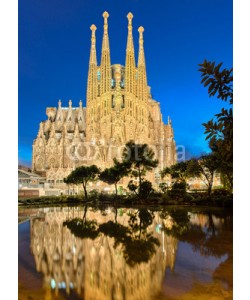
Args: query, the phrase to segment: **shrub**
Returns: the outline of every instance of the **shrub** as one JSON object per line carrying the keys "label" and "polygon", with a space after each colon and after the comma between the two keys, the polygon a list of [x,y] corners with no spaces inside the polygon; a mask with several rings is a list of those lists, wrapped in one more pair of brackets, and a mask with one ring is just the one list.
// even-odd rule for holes
{"label": "shrub", "polygon": [[187,188],[187,183],[183,181],[179,182],[174,182],[172,185],[172,190],[179,190],[179,191],[181,190],[186,192]]}
{"label": "shrub", "polygon": [[140,188],[139,187],[139,192],[140,198],[142,198],[147,199],[149,195],[153,190],[152,185],[152,183],[146,180],[142,182]]}
{"label": "shrub", "polygon": [[225,189],[216,189],[212,191],[212,196],[231,196],[232,194],[231,192]]}

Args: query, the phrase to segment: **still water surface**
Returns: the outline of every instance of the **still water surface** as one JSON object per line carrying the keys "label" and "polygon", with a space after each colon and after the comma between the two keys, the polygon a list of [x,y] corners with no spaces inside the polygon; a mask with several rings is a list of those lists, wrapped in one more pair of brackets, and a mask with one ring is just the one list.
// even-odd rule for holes
{"label": "still water surface", "polygon": [[61,207],[30,209],[19,208],[18,267],[18,300],[63,299],[110,300],[130,300],[193,299],[212,300],[223,299],[228,300],[233,298],[233,276],[232,272],[233,258],[233,234],[232,213],[218,210],[208,210],[181,208],[137,209],[105,207],[101,209],[84,206],[86,207]]}

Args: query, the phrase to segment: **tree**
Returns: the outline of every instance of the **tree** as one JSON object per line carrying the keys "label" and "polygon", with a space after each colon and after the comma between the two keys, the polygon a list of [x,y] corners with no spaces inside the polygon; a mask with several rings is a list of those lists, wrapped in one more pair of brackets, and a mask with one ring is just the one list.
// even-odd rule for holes
{"label": "tree", "polygon": [[90,166],[83,166],[79,167],[72,171],[66,179],[66,181],[71,180],[72,180],[77,184],[82,184],[83,186],[84,192],[85,194],[85,198],[88,199],[87,188],[87,186],[88,182],[92,182],[96,180],[97,179],[97,175],[101,172],[100,171],[96,165],[92,165]]}
{"label": "tree", "polygon": [[198,164],[196,160],[195,159],[191,159],[186,161],[175,163],[177,164],[170,166],[172,167],[165,167],[161,172],[161,177],[164,178],[167,174],[171,175],[172,179],[174,179],[179,182],[183,182],[187,184],[187,180],[190,178],[195,177],[200,175],[200,169]]}
{"label": "tree", "polygon": [[88,207],[89,206],[85,205],[84,211],[82,219],[78,217],[63,222],[63,226],[67,226],[71,232],[75,236],[81,238],[89,238],[93,240],[99,235],[99,230],[98,225],[96,220],[87,220],[87,213]]}
{"label": "tree", "polygon": [[113,184],[115,185],[115,189],[116,195],[117,197],[117,184],[124,176],[128,175],[129,171],[128,167],[129,167],[128,163],[124,162],[120,162],[115,159],[114,160],[114,166],[109,168],[107,168],[102,172],[100,173],[99,178],[101,180],[109,184]]}
{"label": "tree", "polygon": [[154,159],[155,154],[154,154],[153,150],[149,148],[150,147],[146,144],[136,144],[132,141],[131,141],[127,143],[123,153],[123,162],[124,162],[128,163],[131,169],[130,173],[134,177],[138,178],[139,180],[139,187],[138,185],[139,194],[141,197],[142,187],[142,183],[146,174],[147,171],[151,171],[154,168],[158,166],[158,160]]}
{"label": "tree", "polygon": [[[64,183],[65,183],[69,186],[71,183],[73,186],[73,191],[74,189],[74,184],[77,184],[78,183],[76,178],[74,177],[72,173],[70,173],[67,177],[63,179]],[[69,189],[68,192],[69,194]]]}
{"label": "tree", "polygon": [[205,178],[205,184],[207,185],[208,189],[208,194],[209,198],[211,198],[211,194],[213,183],[215,173],[219,170],[221,163],[219,158],[218,160],[218,156],[214,153],[213,153],[206,155],[202,156],[198,159],[198,163],[200,167],[200,173],[203,178],[204,180]]}
{"label": "tree", "polygon": [[[221,162],[221,172],[224,174],[230,188],[232,189],[233,181],[233,112],[231,107],[227,109],[222,108],[221,112],[215,115],[215,121],[212,119],[206,123],[201,124],[205,127],[206,140],[209,140],[209,145],[212,151],[216,153]],[[215,65],[215,62],[209,62],[205,60],[202,64],[199,64],[202,79],[201,82],[205,87],[208,87],[208,93],[210,97],[215,96],[219,99],[226,102],[231,106],[233,105],[233,74],[232,76],[233,68],[220,70],[222,63]]]}
{"label": "tree", "polygon": [[165,194],[168,190],[169,188],[167,183],[163,182],[162,181],[159,185],[159,187],[163,194],[164,193]]}

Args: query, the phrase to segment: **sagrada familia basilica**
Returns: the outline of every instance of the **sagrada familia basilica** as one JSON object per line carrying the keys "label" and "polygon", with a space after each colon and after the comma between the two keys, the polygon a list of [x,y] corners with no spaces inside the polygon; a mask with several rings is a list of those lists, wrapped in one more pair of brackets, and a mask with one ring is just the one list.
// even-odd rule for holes
{"label": "sagrada familia basilica", "polygon": [[168,124],[163,123],[160,107],[160,103],[153,99],[147,82],[147,78],[144,48],[143,27],[139,27],[139,47],[138,62],[136,66],[132,27],[132,13],[128,13],[128,32],[125,65],[117,64],[111,64],[108,29],[108,12],[103,12],[104,26],[100,65],[97,64],[95,25],[91,25],[91,44],[87,85],[86,108],[80,99],[78,107],[73,107],[70,99],[67,107],[63,107],[60,99],[57,107],[47,107],[46,112],[48,119],[41,122],[38,134],[33,144],[32,167],[33,172],[46,174],[47,181],[57,184],[62,184],[65,177],[75,168],[82,165],[90,165],[95,164],[102,169],[112,166],[114,157],[119,159],[126,143],[131,140],[137,143],[147,143],[155,153],[155,157],[159,160],[159,164],[151,180],[166,166],[170,166],[176,162],[176,148],[171,121],[168,117]]}

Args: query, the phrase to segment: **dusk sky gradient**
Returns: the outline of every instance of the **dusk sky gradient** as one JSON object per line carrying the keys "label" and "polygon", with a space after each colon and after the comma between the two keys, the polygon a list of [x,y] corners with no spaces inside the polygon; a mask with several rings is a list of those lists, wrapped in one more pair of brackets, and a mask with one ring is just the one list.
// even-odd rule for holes
{"label": "dusk sky gradient", "polygon": [[219,63],[223,61],[223,68],[231,68],[233,64],[233,0],[85,0],[19,0],[18,7],[18,153],[19,163],[31,166],[32,144],[37,135],[40,121],[47,119],[46,107],[57,107],[60,98],[63,106],[67,106],[70,98],[74,106],[78,106],[80,98],[86,106],[86,92],[91,32],[89,28],[94,23],[97,27],[97,58],[100,65],[100,59],[103,28],[103,20],[102,13],[107,10],[110,16],[108,20],[111,55],[111,63],[125,64],[125,55],[127,36],[127,12],[133,12],[133,33],[136,57],[138,60],[138,27],[143,26],[145,30],[144,35],[144,43],[148,84],[151,88],[153,98],[160,102],[164,122],[166,123],[169,115],[172,120],[176,144],[185,146],[188,156],[196,156],[209,151],[202,124],[212,118],[222,107],[226,107],[225,103],[218,99],[208,97],[207,90],[200,84],[201,76],[198,70],[198,65],[205,59]]}

